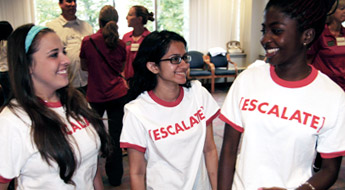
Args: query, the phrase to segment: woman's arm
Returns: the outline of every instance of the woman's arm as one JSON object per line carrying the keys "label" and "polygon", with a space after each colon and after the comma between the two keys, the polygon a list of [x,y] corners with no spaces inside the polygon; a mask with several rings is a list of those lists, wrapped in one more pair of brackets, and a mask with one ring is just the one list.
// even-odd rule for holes
{"label": "woman's arm", "polygon": [[104,187],[102,179],[101,171],[99,163],[99,158],[97,164],[97,169],[96,174],[94,180],[94,189],[97,190],[104,190]]}
{"label": "woman's arm", "polygon": [[[335,157],[337,158],[326,159],[322,158],[322,163],[320,171],[314,174],[308,181],[308,183],[314,187],[317,190],[329,189],[336,181],[337,180],[340,167],[342,159],[342,157]],[[308,186],[310,185],[305,184],[296,189],[298,190],[309,190],[312,188]]]}
{"label": "woman's arm", "polygon": [[206,129],[206,138],[204,148],[203,150],[205,158],[206,166],[207,170],[211,185],[213,190],[216,190],[217,188],[217,176],[218,162],[218,158],[217,149],[214,140],[213,132],[213,128],[212,123],[208,125]]}
{"label": "woman's arm", "polygon": [[223,143],[220,155],[218,174],[218,190],[227,190],[232,188],[233,178],[235,170],[235,167],[237,156],[238,147],[241,136],[240,132],[236,130],[228,124],[225,124]]}
{"label": "woman's arm", "polygon": [[[342,157],[335,157],[337,158],[327,159],[322,159],[322,163],[320,171],[311,177],[308,181],[297,188],[295,189],[298,190],[311,190],[315,189],[316,190],[320,190],[329,189],[336,181],[337,180],[340,167],[342,159]],[[262,190],[283,190],[283,188],[271,187],[273,188],[262,188]]]}
{"label": "woman's arm", "polygon": [[144,153],[131,148],[128,148],[127,150],[129,158],[129,168],[130,182],[131,190],[145,190],[146,186],[145,183],[146,165],[146,161],[144,157]]}

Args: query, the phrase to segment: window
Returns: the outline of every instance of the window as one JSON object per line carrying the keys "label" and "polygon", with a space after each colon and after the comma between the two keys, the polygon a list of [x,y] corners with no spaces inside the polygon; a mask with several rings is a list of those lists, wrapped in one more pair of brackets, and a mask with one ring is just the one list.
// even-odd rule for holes
{"label": "window", "polygon": [[[105,5],[114,5],[119,15],[119,34],[121,36],[127,32],[132,30],[132,28],[128,28],[126,17],[131,6],[136,5],[142,5],[148,8],[149,12],[153,12],[156,20],[153,22],[148,21],[146,27],[151,31],[164,29],[174,31],[184,36],[189,36],[183,34],[188,34],[188,12],[188,0],[77,0],[77,14],[78,18],[89,22],[93,27],[95,31],[99,29],[98,22],[98,17],[100,9]],[[41,25],[45,25],[45,23],[54,19],[60,15],[61,11],[57,0],[50,1],[44,0],[35,0],[35,23]]]}

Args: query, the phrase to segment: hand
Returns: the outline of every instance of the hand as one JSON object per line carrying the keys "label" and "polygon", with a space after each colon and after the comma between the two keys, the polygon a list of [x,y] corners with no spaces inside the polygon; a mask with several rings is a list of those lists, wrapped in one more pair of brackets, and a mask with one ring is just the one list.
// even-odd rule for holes
{"label": "hand", "polygon": [[287,190],[285,188],[273,187],[267,188],[261,187],[263,188],[258,188],[258,190]]}

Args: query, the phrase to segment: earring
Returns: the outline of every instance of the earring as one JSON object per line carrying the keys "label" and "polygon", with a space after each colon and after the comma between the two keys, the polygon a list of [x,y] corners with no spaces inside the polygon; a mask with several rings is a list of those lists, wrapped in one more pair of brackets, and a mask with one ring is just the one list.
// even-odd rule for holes
{"label": "earring", "polygon": [[302,44],[305,46],[308,44],[305,42]]}

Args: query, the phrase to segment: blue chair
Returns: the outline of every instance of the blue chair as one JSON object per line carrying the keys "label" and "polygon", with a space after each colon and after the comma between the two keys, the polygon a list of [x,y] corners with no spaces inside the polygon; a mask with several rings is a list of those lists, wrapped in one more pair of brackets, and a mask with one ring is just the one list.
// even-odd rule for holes
{"label": "blue chair", "polygon": [[[226,83],[227,82],[227,78],[230,77],[236,78],[238,74],[238,71],[237,64],[230,59],[230,56],[227,52],[225,55],[219,54],[215,56],[211,56],[209,52],[207,55],[204,55],[204,60],[207,64],[211,64],[214,65],[214,73],[213,77],[214,79],[219,78],[224,78],[224,82]],[[233,66],[231,67],[230,68],[230,63]]]}
{"label": "blue chair", "polygon": [[214,92],[214,80],[213,75],[214,69],[212,69],[213,65],[207,65],[207,64],[203,59],[203,53],[202,53],[198,51],[189,51],[188,53],[191,55],[192,59],[190,63],[190,67],[187,72],[187,78],[190,79],[204,79],[208,80],[211,79],[211,92]]}

